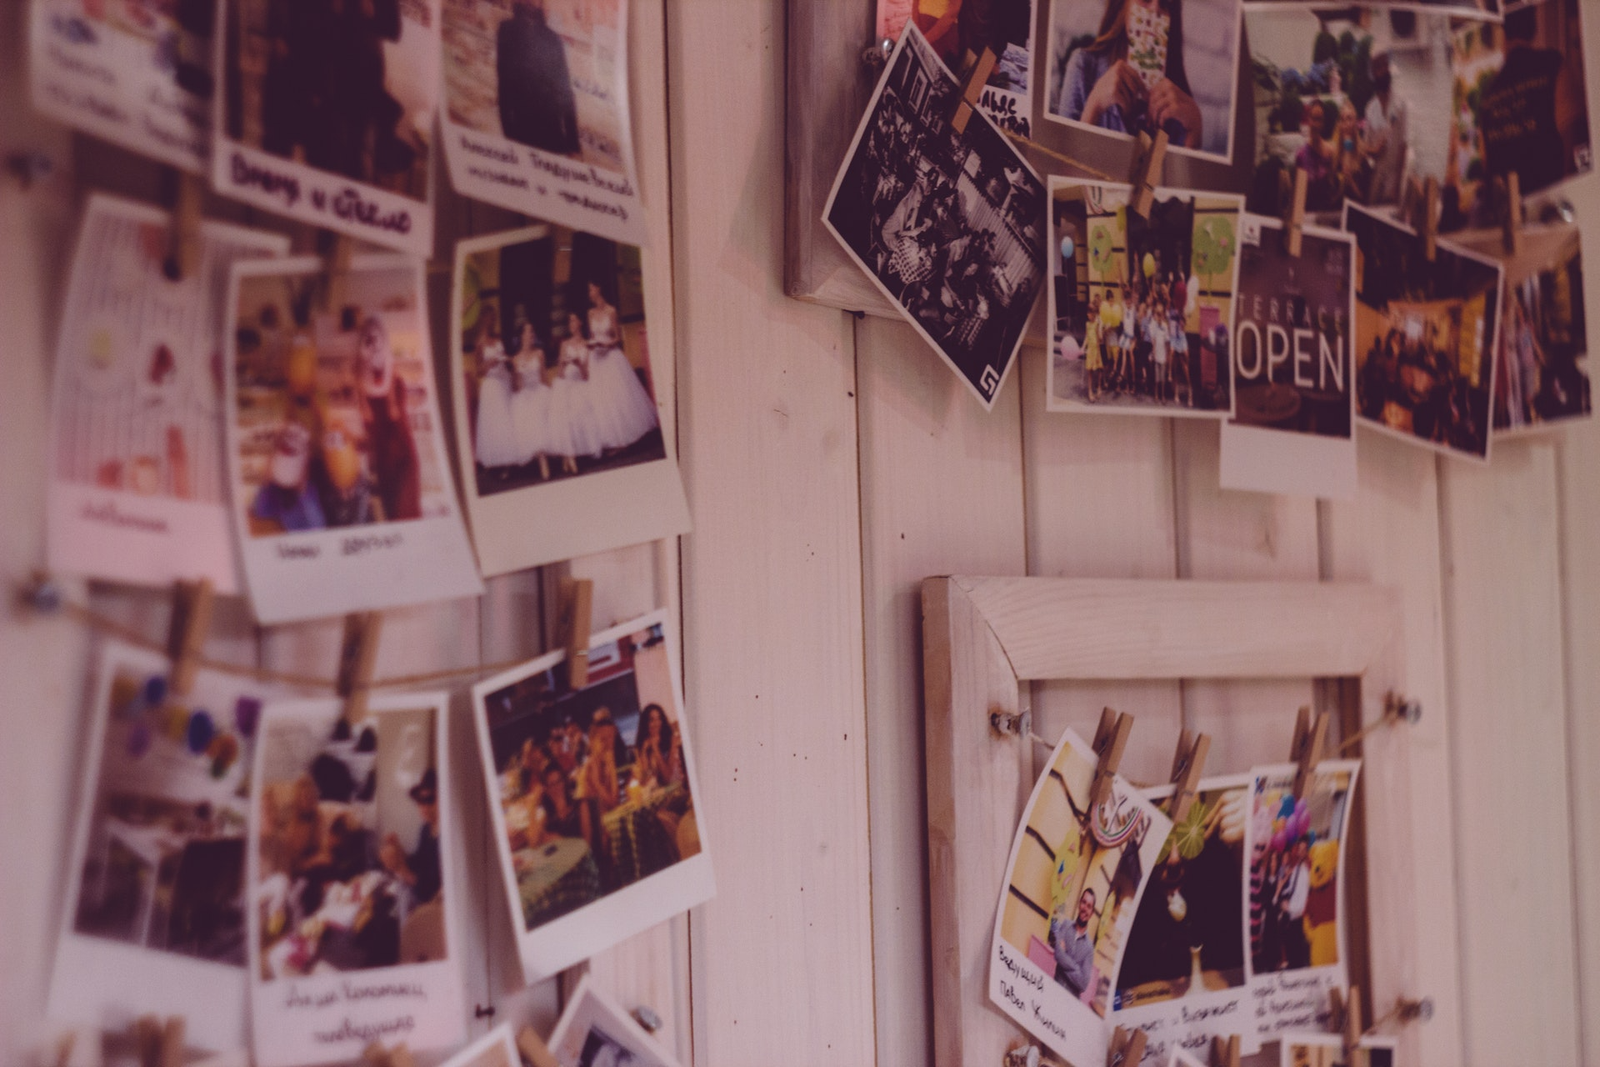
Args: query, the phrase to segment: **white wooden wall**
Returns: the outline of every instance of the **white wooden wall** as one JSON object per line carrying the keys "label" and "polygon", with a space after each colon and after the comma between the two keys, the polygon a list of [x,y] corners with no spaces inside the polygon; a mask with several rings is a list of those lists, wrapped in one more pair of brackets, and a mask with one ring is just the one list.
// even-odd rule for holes
{"label": "white wooden wall", "polygon": [[[785,25],[784,0],[635,0],[635,118],[660,276],[670,267],[676,326],[677,439],[696,529],[684,540],[574,562],[572,571],[595,576],[597,624],[662,603],[682,604],[684,677],[719,891],[714,902],[594,960],[593,970],[628,1002],[656,1005],[684,1056],[703,1066],[927,1063],[929,1026],[918,582],[930,573],[1371,579],[1403,591],[1410,690],[1426,707],[1412,738],[1417,850],[1410,878],[1418,890],[1419,989],[1438,1009],[1422,1032],[1425,1062],[1436,1067],[1600,1064],[1600,742],[1600,426],[1496,448],[1493,466],[1481,469],[1364,435],[1359,500],[1339,505],[1218,491],[1216,428],[1141,418],[1046,416],[1043,351],[1026,348],[993,413],[985,416],[906,326],[794,302],[782,296]],[[28,191],[0,177],[0,580],[14,585],[42,560],[43,465],[50,356],[74,207],[89,187],[155,195],[150,169],[37,120],[20,101],[19,0],[0,0],[0,150],[42,149],[58,171]],[[41,1017],[79,761],[88,637],[69,623],[14,614],[7,605],[0,630],[0,1058],[10,1063],[48,1031]],[[1031,695],[1040,733],[1088,725],[1108,701],[1139,718],[1125,767],[1134,778],[1161,779],[1180,723],[1212,733],[1211,768],[1229,771],[1285,755],[1293,710],[1313,694],[1311,684],[1041,686]],[[540,649],[546,573],[495,579],[485,599],[391,613],[378,672],[488,661]],[[473,938],[472,1001],[548,1027],[559,1003],[553,986],[519,993],[505,919],[489,878],[477,878],[489,921]],[[256,630],[237,606],[215,626],[212,653],[331,672],[335,623]],[[166,614],[160,597],[93,588],[93,602],[159,634]],[[445,235],[496,229],[506,217],[445,196]],[[1570,194],[1585,221],[1600,217],[1595,180]],[[489,861],[486,836],[463,843],[469,864]],[[1590,55],[1600,57],[1600,27],[1590,18]],[[457,773],[475,771],[462,742]],[[676,991],[646,978],[675,973]]]}

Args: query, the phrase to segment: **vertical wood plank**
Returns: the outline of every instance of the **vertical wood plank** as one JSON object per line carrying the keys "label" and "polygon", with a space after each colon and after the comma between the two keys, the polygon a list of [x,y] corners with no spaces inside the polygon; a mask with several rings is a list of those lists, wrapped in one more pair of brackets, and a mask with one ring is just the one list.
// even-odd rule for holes
{"label": "vertical wood plank", "polygon": [[1530,441],[1500,445],[1487,469],[1446,462],[1440,473],[1444,611],[1455,774],[1456,850],[1464,1060],[1475,1065],[1579,1062],[1572,838],[1566,755],[1566,692],[1561,662],[1562,630],[1555,457],[1553,443]]}
{"label": "vertical wood plank", "polygon": [[[928,576],[959,574],[1020,574],[1025,564],[1019,389],[1015,376],[1005,385],[992,412],[986,414],[908,325],[871,316],[856,323],[865,665],[877,1060],[882,1065],[928,1063],[931,1055],[930,975],[922,705],[921,582]],[[994,743],[1013,747],[1025,743],[1010,737]]]}
{"label": "vertical wood plank", "polygon": [[691,916],[696,1060],[704,1065],[871,1063],[874,1046],[862,654],[860,541],[853,362],[846,316],[782,298],[783,3],[722,0],[669,6],[668,21],[681,456],[695,527],[684,543],[685,674],[709,836],[717,859],[718,896]]}
{"label": "vertical wood plank", "polygon": [[1360,439],[1359,490],[1355,500],[1320,504],[1324,577],[1336,580],[1366,580],[1398,590],[1404,617],[1405,695],[1421,702],[1424,716],[1417,726],[1397,728],[1408,733],[1413,847],[1406,871],[1418,901],[1427,902],[1414,915],[1417,987],[1407,995],[1432,998],[1436,1016],[1418,1029],[1423,1064],[1441,1067],[1462,1063],[1455,853],[1458,828],[1453,804],[1450,753],[1451,714],[1446,691],[1440,557],[1437,457],[1381,435],[1364,433]]}
{"label": "vertical wood plank", "polygon": [[[1171,420],[1160,418],[1071,416],[1046,412],[1046,349],[1028,345],[1022,355],[1025,468],[1027,493],[1028,575],[1052,577],[1171,579],[1176,569]],[[1166,780],[1181,724],[1180,685],[1171,681],[1133,683],[1041,682],[1032,684],[1036,732],[1052,741],[1069,726],[1092,738],[1103,706],[1111,706],[1138,719],[1123,759],[1122,772],[1132,780],[1149,783]]]}

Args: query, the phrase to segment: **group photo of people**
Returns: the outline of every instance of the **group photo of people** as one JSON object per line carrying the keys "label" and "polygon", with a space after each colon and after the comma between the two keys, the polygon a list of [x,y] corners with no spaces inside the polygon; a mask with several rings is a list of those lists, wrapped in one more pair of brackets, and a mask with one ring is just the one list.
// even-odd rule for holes
{"label": "group photo of people", "polygon": [[950,123],[957,83],[919,34],[908,31],[840,176],[825,216],[826,223],[882,290],[987,403],[991,402],[1017,347],[1042,281],[1045,187],[1003,135],[981,118],[971,120],[961,134]]}
{"label": "group photo of people", "polygon": [[[1235,74],[1240,42],[1240,9],[1236,0],[1050,0],[1046,112],[1060,121],[1126,136],[1167,132],[1173,147],[1231,161],[1236,84]],[[1185,34],[1186,23],[1203,29]]]}
{"label": "group photo of people", "polygon": [[1200,196],[1158,195],[1147,220],[1128,208],[1125,188],[1063,183],[1052,187],[1051,207],[1056,241],[1051,267],[1054,338],[1051,361],[1049,400],[1053,410],[1104,407],[1163,413],[1227,413],[1232,407],[1230,339],[1237,261],[1238,200]]}
{"label": "group photo of people", "polygon": [[638,248],[551,224],[501,245],[465,255],[460,287],[461,363],[478,495],[486,496],[530,485],[663,459],[666,453],[651,380],[640,255]]}
{"label": "group photo of people", "polygon": [[1276,775],[1258,775],[1253,783],[1250,819],[1249,933],[1252,975],[1335,965],[1341,958],[1339,890],[1343,844],[1354,771],[1322,768],[1312,774],[1304,796],[1294,796],[1294,771]]}
{"label": "group photo of people", "polygon": [[589,650],[590,674],[581,689],[568,686],[565,665],[536,671],[482,698],[482,710],[492,755],[492,794],[497,798],[524,928],[530,931],[700,853],[700,842],[681,723],[677,717],[663,629],[658,625]]}
{"label": "group photo of people", "polygon": [[1440,243],[1433,262],[1427,262],[1421,237],[1396,223],[1353,205],[1347,211],[1345,229],[1353,234],[1366,265],[1357,290],[1356,351],[1357,410],[1362,417],[1390,431],[1480,459],[1487,457],[1490,422],[1490,389],[1494,377],[1502,295],[1502,269],[1498,261]]}
{"label": "group photo of people", "polygon": [[252,537],[404,521],[450,513],[451,489],[439,462],[431,395],[434,379],[421,326],[415,271],[407,267],[351,273],[347,283],[348,304],[322,312],[314,308],[326,282],[314,275],[257,275],[241,279],[235,335],[236,412],[241,484],[235,498],[244,509]]}
{"label": "group photo of people", "polygon": [[378,712],[354,727],[343,720],[282,715],[263,726],[259,817],[258,879],[251,892],[258,922],[260,979],[269,980],[443,960],[447,954],[444,884],[441,863],[440,784],[435,751],[435,708]]}
{"label": "group photo of people", "polygon": [[610,171],[623,171],[626,93],[624,28],[620,21],[625,7],[616,0],[444,0],[442,24],[445,51],[444,78],[449,119],[470,129],[548,153],[582,161]]}
{"label": "group photo of people", "polygon": [[226,0],[224,128],[231,139],[273,155],[419,200],[427,200],[432,134],[437,108],[437,26],[430,26],[429,6],[402,0]]}

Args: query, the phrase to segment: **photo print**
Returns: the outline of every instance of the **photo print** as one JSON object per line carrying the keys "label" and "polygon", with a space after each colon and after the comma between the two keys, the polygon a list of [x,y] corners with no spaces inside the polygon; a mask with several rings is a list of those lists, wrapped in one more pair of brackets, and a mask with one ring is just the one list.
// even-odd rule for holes
{"label": "photo print", "polygon": [[440,0],[219,0],[215,69],[226,72],[214,102],[215,147],[211,159],[211,183],[219,193],[280,215],[425,258],[433,248],[432,150],[438,99],[440,52]]}
{"label": "photo print", "polygon": [[1458,242],[1467,248],[1501,260],[1505,271],[1505,292],[1500,351],[1493,392],[1493,433],[1497,436],[1555,427],[1592,415],[1580,231],[1574,224],[1527,226],[1520,231],[1521,255],[1507,255],[1500,231],[1457,235]]}
{"label": "photo print", "polygon": [[908,21],[916,26],[947,68],[960,72],[968,62],[975,62],[986,48],[996,55],[996,64],[978,100],[978,109],[990,117],[1000,129],[1028,138],[1032,133],[1032,37],[1035,20],[1035,0],[893,0],[877,0],[875,40],[899,40]]}
{"label": "photo print", "polygon": [[1107,801],[1092,807],[1090,797],[1097,760],[1092,748],[1069,729],[1063,736],[1034,787],[1011,849],[994,931],[989,980],[990,1000],[1022,1027],[1071,1063],[1103,1062],[1113,1023],[1107,1021],[1130,933],[1147,883],[1172,829],[1172,821],[1119,776]]}
{"label": "photo print", "polygon": [[365,718],[352,724],[342,718],[343,703],[333,698],[268,704],[259,724],[249,846],[249,941],[254,1062],[264,1067],[352,1061],[373,1041],[405,1042],[414,1052],[457,1045],[465,1036],[459,966],[455,960],[453,846],[440,840],[441,828],[451,827],[446,771],[447,693],[374,697]]}
{"label": "photo print", "polygon": [[329,306],[332,288],[322,260],[308,257],[234,265],[226,332],[227,420],[234,523],[256,619],[266,624],[480,594],[481,587],[453,492],[438,406],[421,262],[382,255],[357,258],[343,281],[340,306]]}
{"label": "photo print", "polygon": [[1277,1040],[1284,1031],[1323,1026],[1329,1014],[1328,990],[1347,987],[1344,865],[1352,795],[1360,767],[1359,760],[1336,760],[1319,763],[1308,781],[1305,795],[1297,799],[1293,793],[1297,767],[1291,764],[1254,769],[1245,842],[1250,861],[1248,894],[1244,898],[1244,913],[1249,933],[1248,970],[1257,1036],[1263,1042]]}
{"label": "photo print", "polygon": [[822,217],[825,225],[888,300],[990,409],[1012,366],[1044,277],[1045,189],[1038,176],[996,126],[980,113],[959,135],[950,124],[960,86],[912,22],[908,23],[877,87],[835,181]]}
{"label": "photo print", "polygon": [[552,1034],[548,1046],[560,1067],[680,1067],[680,1061],[641,1028],[634,1019],[595,985],[592,974],[585,973]]}
{"label": "photo print", "polygon": [[[1345,198],[1370,207],[1396,205],[1431,177],[1440,183],[1440,232],[1495,225],[1504,209],[1494,183],[1516,170],[1525,197],[1590,171],[1592,164],[1578,0],[1540,0],[1507,14],[1504,22],[1448,16],[1438,4],[1421,9],[1374,7],[1311,8],[1280,5],[1247,11],[1257,122],[1257,163],[1249,208],[1259,214],[1281,216],[1288,204],[1292,167],[1308,173],[1308,211],[1329,215],[1341,211]],[[1429,120],[1447,113],[1448,124]]]}
{"label": "photo print", "polygon": [[715,893],[711,862],[698,821],[692,755],[668,642],[667,612],[659,611],[591,637],[587,685],[574,691],[568,683],[564,651],[550,654],[473,686],[473,699],[499,858],[525,980],[531,984],[710,898]]}
{"label": "photo print", "polygon": [[1239,263],[1238,246],[1241,197],[1158,188],[1148,220],[1128,209],[1131,187],[1051,177],[1050,333],[1046,410],[1222,418],[1233,410],[1231,338]]}
{"label": "photo print", "polygon": [[1231,163],[1241,27],[1240,0],[1047,0],[1050,9],[1045,51],[1047,62],[1045,109],[1048,118],[1078,129],[1089,129],[1125,140],[1166,130],[1173,151]]}
{"label": "photo print", "polygon": [[43,113],[70,126],[185,171],[203,174],[208,166],[214,89],[212,29],[215,15],[215,0],[171,0],[162,4],[142,0],[31,0],[28,64],[33,105]]}
{"label": "photo print", "polygon": [[[1501,0],[1398,0],[1381,0],[1368,6],[1379,9],[1422,12],[1443,13],[1479,19],[1498,18],[1501,14]],[[1246,10],[1265,8],[1332,7],[1326,0],[1243,0]],[[1515,6],[1517,0],[1511,0],[1511,6]]]}
{"label": "photo print", "polygon": [[1170,1052],[1170,1056],[1166,1063],[1166,1067],[1207,1067],[1207,1061],[1203,1061],[1186,1052],[1182,1048],[1174,1046]]}
{"label": "photo print", "polygon": [[645,216],[639,197],[628,104],[627,0],[443,0],[444,88],[443,134],[453,186],[463,195],[633,245],[646,244]]}
{"label": "photo print", "polygon": [[439,1066],[442,1067],[522,1067],[522,1060],[516,1046],[510,1024],[502,1024],[471,1043]]}
{"label": "photo print", "polygon": [[1366,423],[1390,434],[1454,455],[1485,461],[1488,457],[1492,390],[1499,336],[1503,270],[1496,260],[1442,240],[1437,242],[1435,263],[1426,262],[1423,239],[1408,226],[1349,203],[1343,228],[1354,235],[1357,244],[1356,379],[1358,413]]}
{"label": "photo print", "polygon": [[[1280,1047],[1280,1067],[1345,1067],[1346,1061],[1342,1036],[1325,1033],[1284,1033]],[[1366,1051],[1368,1067],[1398,1067],[1398,1039],[1369,1035],[1360,1039],[1359,1048]]]}
{"label": "photo print", "polygon": [[219,594],[240,592],[230,519],[221,413],[223,391],[221,350],[230,266],[235,260],[284,255],[289,241],[278,235],[209,222],[202,224],[198,269],[174,282],[163,273],[170,216],[154,208],[97,193],[90,196],[79,231],[59,333],[52,394],[50,477],[47,490],[49,567],[54,571],[143,585],[168,586],[176,579],[210,579]]}
{"label": "photo print", "polygon": [[160,655],[109,641],[101,652],[85,746],[86,764],[61,931],[49,995],[49,1017],[108,1031],[123,1029],[144,1013],[187,1016],[189,1043],[213,1051],[242,1047],[247,1039],[246,845],[254,739],[266,689],[214,671],[199,670],[187,696],[169,690],[170,661]]}
{"label": "photo print", "polygon": [[1234,348],[1235,414],[1221,429],[1220,485],[1227,489],[1345,499],[1354,498],[1357,486],[1354,361],[1355,319],[1355,244],[1350,234],[1311,226],[1303,227],[1301,256],[1289,256],[1281,220],[1246,214],[1242,229]]}
{"label": "photo print", "polygon": [[482,574],[489,576],[688,531],[689,515],[676,463],[660,424],[648,342],[645,282],[640,248],[550,223],[457,243],[452,338],[455,421],[462,487]]}
{"label": "photo print", "polygon": [[[1245,825],[1250,811],[1250,775],[1203,780],[1186,818],[1173,826],[1157,857],[1132,922],[1112,997],[1111,1025],[1143,1030],[1147,1036],[1144,1063],[1167,1064],[1170,1053],[1183,1052],[1207,1057],[1212,1037],[1239,1034],[1246,1055],[1258,1050],[1244,959],[1247,944],[1240,907],[1246,879]],[[1144,797],[1170,814],[1171,785],[1144,791]]]}

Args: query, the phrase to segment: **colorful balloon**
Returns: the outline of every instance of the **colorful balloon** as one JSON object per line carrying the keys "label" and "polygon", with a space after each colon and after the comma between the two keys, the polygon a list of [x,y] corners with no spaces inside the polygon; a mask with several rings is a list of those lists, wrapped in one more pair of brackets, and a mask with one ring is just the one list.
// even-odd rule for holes
{"label": "colorful balloon", "polygon": [[130,756],[134,758],[140,758],[148,752],[151,742],[151,730],[146,722],[140,721],[135,723],[130,727],[127,737],[127,748]]}
{"label": "colorful balloon", "polygon": [[186,739],[189,750],[197,755],[205,752],[216,733],[212,718],[207,710],[201,709],[195,711],[189,719],[186,734]]}

